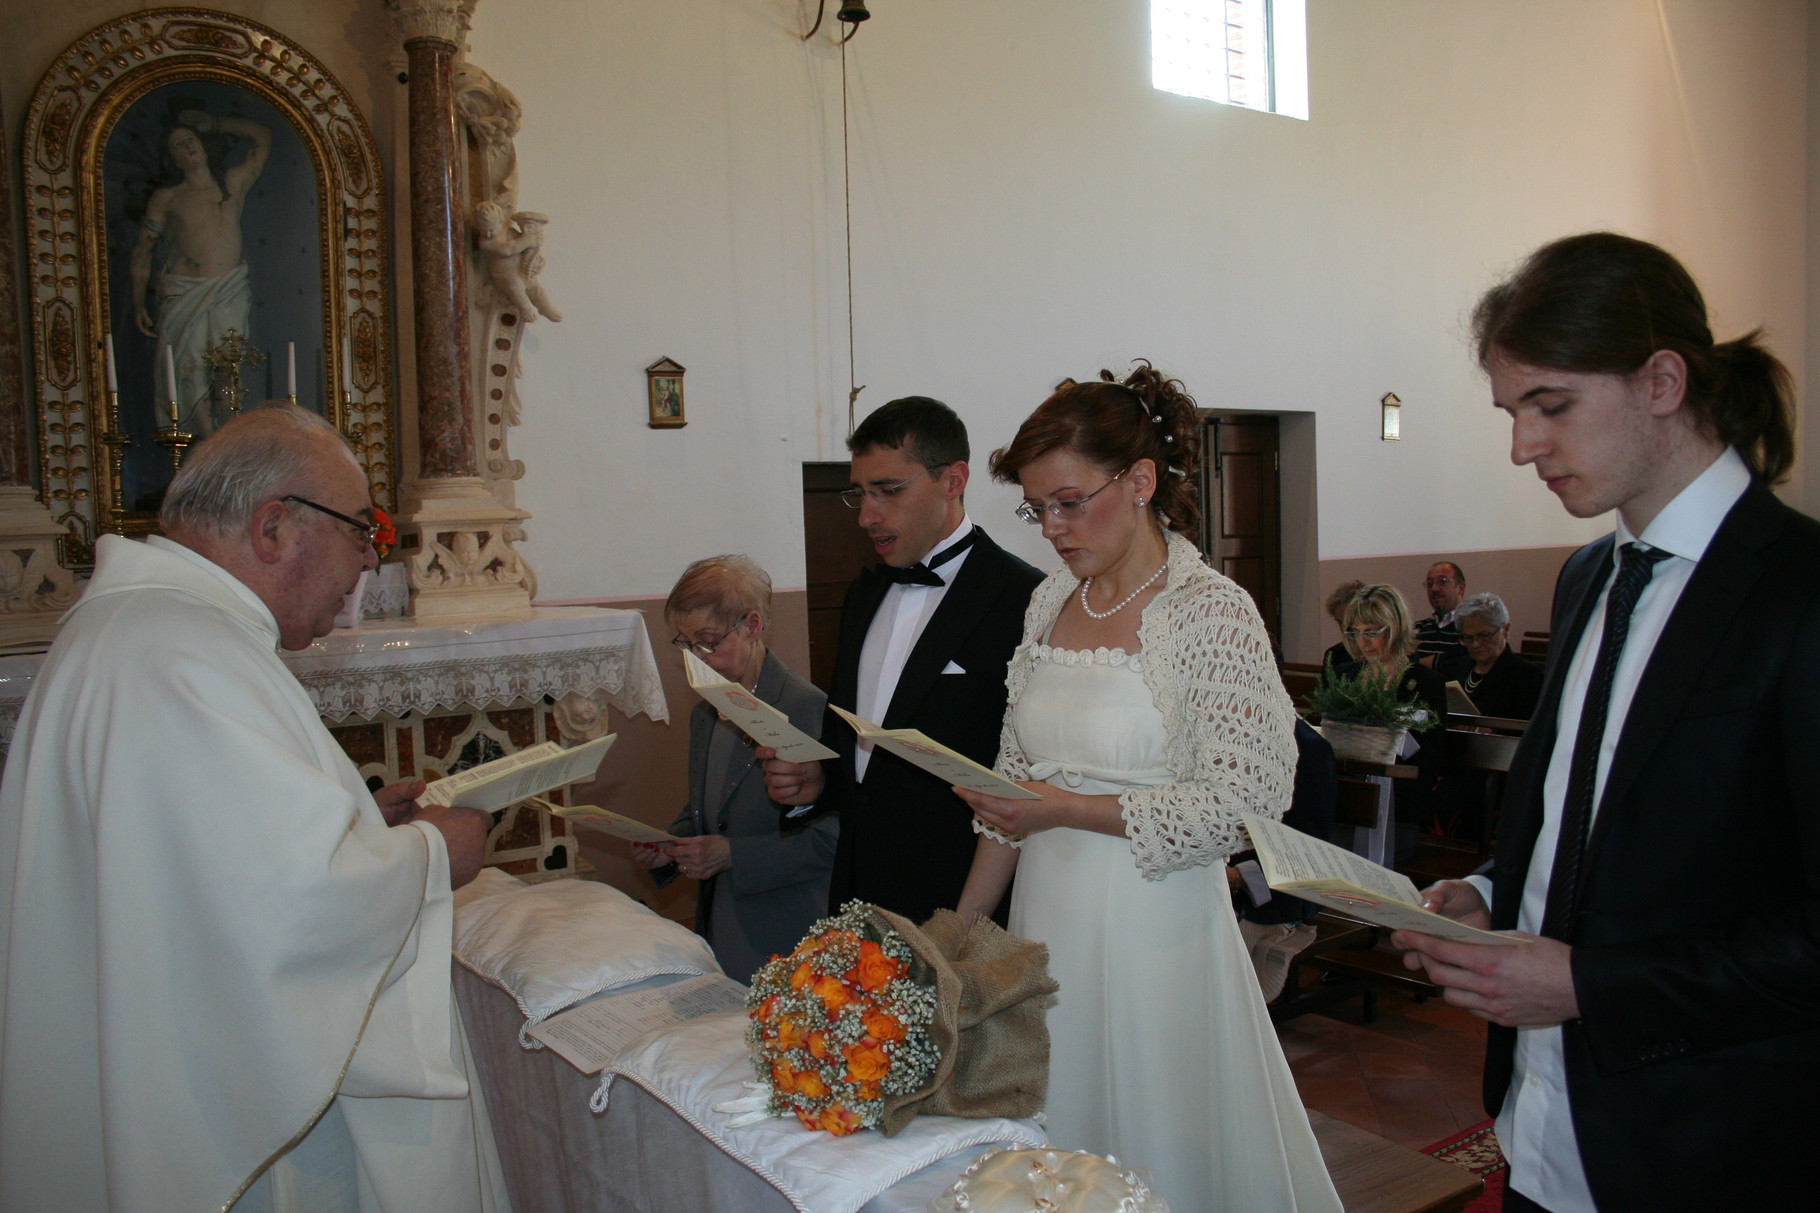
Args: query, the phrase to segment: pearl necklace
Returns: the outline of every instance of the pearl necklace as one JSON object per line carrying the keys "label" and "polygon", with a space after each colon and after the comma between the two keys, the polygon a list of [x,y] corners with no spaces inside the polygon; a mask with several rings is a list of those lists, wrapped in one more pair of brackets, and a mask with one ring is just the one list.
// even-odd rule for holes
{"label": "pearl necklace", "polygon": [[1088,578],[1082,581],[1079,594],[1080,604],[1082,608],[1089,617],[1097,620],[1107,618],[1119,612],[1160,578],[1167,570],[1167,561],[1130,594],[1116,605],[1104,612],[1095,612],[1088,603],[1088,593],[1094,578]]}

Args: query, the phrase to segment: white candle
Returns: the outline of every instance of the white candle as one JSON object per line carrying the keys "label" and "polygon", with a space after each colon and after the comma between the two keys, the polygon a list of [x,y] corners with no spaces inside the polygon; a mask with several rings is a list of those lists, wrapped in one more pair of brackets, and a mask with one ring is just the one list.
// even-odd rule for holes
{"label": "white candle", "polygon": [[111,331],[105,337],[106,380],[108,392],[118,393],[118,380],[114,344]]}
{"label": "white candle", "polygon": [[173,428],[177,425],[179,418],[179,402],[173,348],[167,343],[164,347],[167,388]]}
{"label": "white candle", "polygon": [[287,345],[287,394],[294,400],[297,394],[295,343],[290,341]]}

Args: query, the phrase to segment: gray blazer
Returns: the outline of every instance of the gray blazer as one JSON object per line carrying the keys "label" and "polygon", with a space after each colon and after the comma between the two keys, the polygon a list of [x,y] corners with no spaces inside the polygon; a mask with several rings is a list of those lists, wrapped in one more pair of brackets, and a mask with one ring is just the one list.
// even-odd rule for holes
{"label": "gray blazer", "polygon": [[[786,817],[789,808],[775,804],[766,794],[762,771],[752,758],[753,743],[702,701],[690,713],[689,803],[668,830],[679,837],[715,833],[729,838],[732,867],[699,885],[695,929],[708,941],[726,973],[743,983],[774,954],[788,953],[827,910],[829,882],[839,833],[839,816],[825,815],[804,823]],[[795,726],[815,737],[822,727],[827,695],[788,669],[773,653],[767,653],[756,688],[757,697],[782,711]],[[722,745],[723,762],[712,763],[712,740],[718,731],[730,734],[731,746]],[[653,873],[660,886],[674,878],[676,869],[672,865]]]}

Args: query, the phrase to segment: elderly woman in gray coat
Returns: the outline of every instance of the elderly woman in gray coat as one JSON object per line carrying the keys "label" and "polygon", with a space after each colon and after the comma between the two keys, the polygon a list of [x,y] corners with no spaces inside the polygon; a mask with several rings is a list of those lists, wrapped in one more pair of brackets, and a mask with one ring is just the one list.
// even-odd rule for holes
{"label": "elderly woman in gray coat", "polygon": [[[838,829],[838,817],[807,819],[804,813],[770,801],[749,737],[701,701],[690,715],[689,802],[667,831],[682,838],[679,843],[635,846],[633,854],[661,887],[679,875],[699,882],[695,929],[707,940],[727,974],[743,982],[775,953],[787,953],[825,912]],[[812,737],[820,733],[827,696],[787,668],[767,647],[763,638],[770,621],[771,581],[763,569],[744,555],[723,555],[697,561],[686,569],[665,602],[664,615],[675,647],[692,651],[721,676],[748,689]]]}

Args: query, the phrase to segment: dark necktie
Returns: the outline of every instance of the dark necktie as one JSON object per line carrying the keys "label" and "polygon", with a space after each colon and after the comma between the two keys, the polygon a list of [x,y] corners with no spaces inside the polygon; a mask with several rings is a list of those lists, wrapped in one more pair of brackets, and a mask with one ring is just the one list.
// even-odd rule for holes
{"label": "dark necktie", "polygon": [[934,570],[971,546],[980,532],[980,528],[976,525],[969,533],[925,563],[920,562],[904,569],[884,564],[874,566],[890,583],[926,586],[941,586],[947,583]]}
{"label": "dark necktie", "polygon": [[1636,543],[1625,543],[1620,552],[1620,565],[1608,594],[1601,642],[1581,714],[1563,805],[1558,844],[1549,886],[1541,935],[1568,941],[1575,919],[1585,849],[1590,831],[1598,764],[1615,676],[1637,600],[1652,575],[1655,564],[1672,554],[1659,549],[1647,549]]}

